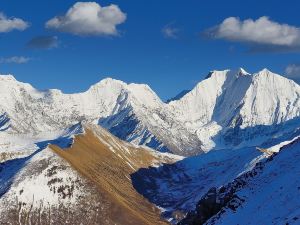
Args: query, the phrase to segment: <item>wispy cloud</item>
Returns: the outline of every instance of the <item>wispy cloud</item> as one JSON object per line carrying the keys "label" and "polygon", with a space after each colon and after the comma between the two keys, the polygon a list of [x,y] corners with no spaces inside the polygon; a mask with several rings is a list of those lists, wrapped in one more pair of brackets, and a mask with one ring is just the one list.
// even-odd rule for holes
{"label": "wispy cloud", "polygon": [[126,14],[122,12],[118,6],[113,4],[108,6],[102,7],[96,2],[77,2],[69,9],[65,15],[61,16],[57,16],[47,21],[45,26],[50,29],[82,36],[93,36],[97,35],[104,36],[114,36],[119,34],[117,29],[117,25],[124,23],[126,19]]}
{"label": "wispy cloud", "polygon": [[0,58],[0,63],[3,64],[12,63],[19,64],[23,64],[28,62],[32,59],[27,57],[21,56],[11,56],[13,57],[9,57],[5,58],[5,57]]}
{"label": "wispy cloud", "polygon": [[286,76],[293,79],[300,79],[300,63],[298,64],[291,64],[286,67],[285,72]]}
{"label": "wispy cloud", "polygon": [[9,32],[15,30],[23,31],[29,27],[29,23],[19,18],[13,18],[15,17],[9,18],[5,15],[6,14],[0,12],[0,32],[3,33]]}
{"label": "wispy cloud", "polygon": [[251,48],[258,51],[291,51],[300,50],[300,28],[291,25],[285,24],[281,24],[277,22],[270,20],[268,17],[264,16],[255,20],[251,19],[243,20],[243,21],[236,17],[230,17],[226,19],[220,24],[205,31],[205,35],[210,38],[215,39],[223,39],[236,42],[243,42],[251,45]]}
{"label": "wispy cloud", "polygon": [[168,24],[161,29],[163,30],[161,30],[164,37],[167,38],[173,39],[177,39],[179,36],[180,29],[175,26],[175,25],[171,23],[172,24]]}
{"label": "wispy cloud", "polygon": [[58,37],[56,36],[38,36],[33,38],[28,42],[26,46],[29,48],[34,49],[49,49],[58,47]]}

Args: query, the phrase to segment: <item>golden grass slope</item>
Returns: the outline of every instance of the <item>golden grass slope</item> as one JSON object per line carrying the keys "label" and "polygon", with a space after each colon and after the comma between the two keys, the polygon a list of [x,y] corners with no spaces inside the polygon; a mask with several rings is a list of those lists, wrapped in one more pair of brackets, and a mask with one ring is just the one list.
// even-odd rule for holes
{"label": "golden grass slope", "polygon": [[128,143],[123,142],[98,126],[94,125],[85,126],[85,134],[76,136],[72,147],[66,149],[62,149],[56,146],[49,146],[52,150],[67,161],[78,171],[84,176],[97,185],[101,194],[105,194],[109,199],[111,204],[111,208],[109,214],[110,219],[117,224],[122,224],[126,225],[133,224],[139,225],[148,224],[154,225],[167,224],[160,216],[160,212],[155,206],[150,203],[142,196],[136,192],[131,183],[130,174],[142,167],[148,167],[154,163],[165,162],[173,162],[176,160],[168,155],[155,153],[147,149],[136,147]]}

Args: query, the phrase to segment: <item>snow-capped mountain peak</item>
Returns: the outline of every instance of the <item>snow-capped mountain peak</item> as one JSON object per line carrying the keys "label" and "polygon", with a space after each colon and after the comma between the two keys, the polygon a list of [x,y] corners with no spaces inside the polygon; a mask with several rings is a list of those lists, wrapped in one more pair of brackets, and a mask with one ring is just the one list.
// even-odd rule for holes
{"label": "snow-capped mountain peak", "polygon": [[137,100],[142,104],[146,104],[150,106],[152,105],[153,107],[153,102],[155,102],[160,103],[161,101],[159,97],[156,94],[148,85],[144,84],[140,84],[132,83],[128,84],[122,81],[111,78],[105,78],[99,82],[94,85],[92,85],[88,91],[89,92],[108,93],[111,95],[126,95],[131,98],[133,98],[132,101]]}
{"label": "snow-capped mountain peak", "polygon": [[96,88],[108,86],[111,87],[119,88],[128,85],[125,82],[115,79],[108,77],[109,78],[105,78],[101,80],[95,84],[90,87],[89,89],[96,89]]}
{"label": "snow-capped mountain peak", "polygon": [[252,82],[247,91],[243,100],[244,104],[243,108],[241,109],[241,113],[243,120],[242,127],[261,125],[266,125],[277,124],[299,116],[300,114],[300,98],[299,100],[300,92],[300,86],[293,81],[272,72],[266,69],[265,69],[253,75]]}
{"label": "snow-capped mountain peak", "polygon": [[[252,132],[257,132],[259,127],[274,125],[287,122],[289,120],[299,117],[300,113],[300,86],[293,81],[279,75],[273,73],[266,69],[252,75],[241,68],[237,70],[212,71],[207,78],[197,84],[194,89],[178,100],[169,103],[173,113],[179,120],[196,133],[203,144],[202,149],[209,149],[216,148],[219,144],[219,148],[224,148],[230,140],[239,139],[243,139]],[[244,130],[245,134],[242,134],[237,130],[249,127],[257,127],[253,130]],[[226,140],[218,139],[225,135]],[[266,128],[265,129],[276,130],[277,128]],[[238,138],[232,136],[234,131]]]}
{"label": "snow-capped mountain peak", "polygon": [[267,68],[263,68],[262,70],[257,73],[259,74],[266,74],[273,73]]}

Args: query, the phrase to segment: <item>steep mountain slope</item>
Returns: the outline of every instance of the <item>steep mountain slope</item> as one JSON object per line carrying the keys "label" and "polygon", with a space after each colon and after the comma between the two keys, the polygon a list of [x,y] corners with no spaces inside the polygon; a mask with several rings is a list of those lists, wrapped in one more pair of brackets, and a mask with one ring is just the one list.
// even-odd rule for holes
{"label": "steep mountain slope", "polygon": [[149,168],[141,169],[131,175],[132,182],[137,191],[156,205],[164,209],[163,216],[174,223],[179,220],[189,211],[194,208],[199,199],[212,187],[216,186],[220,186],[229,182],[239,175],[242,172],[251,168],[252,164],[264,157],[254,148],[244,148],[246,149],[230,150],[224,150],[212,151],[198,156],[190,157],[171,165],[166,165],[156,168]]}
{"label": "steep mountain slope", "polygon": [[[174,223],[179,221],[190,211],[194,209],[200,199],[205,198],[207,194],[211,189],[215,189],[223,186],[233,181],[242,174],[252,171],[256,164],[265,161],[269,155],[258,150],[254,147],[246,147],[248,148],[236,149],[213,150],[205,154],[186,158],[173,164],[169,164],[156,168],[143,168],[132,174],[131,178],[134,186],[139,193],[143,195],[151,202],[164,209],[163,216]],[[288,145],[299,138],[300,132],[297,135],[282,142],[275,142],[268,148],[267,152],[278,152],[280,148]]]}
{"label": "steep mountain slope", "polygon": [[206,151],[213,149],[259,145],[274,136],[278,137],[290,132],[299,127],[300,103],[300,87],[294,82],[271,72],[265,69],[256,74],[251,75],[242,69],[235,71],[212,71],[207,78],[201,82],[189,93],[179,100],[171,102],[169,105],[174,115],[191,130],[197,133],[198,137],[202,143],[201,148]]}
{"label": "steep mountain slope", "polygon": [[213,149],[238,148],[263,144],[271,138],[293,133],[299,127],[300,103],[300,87],[292,81],[266,70],[253,75],[248,74],[245,70],[241,69],[235,71],[212,71],[206,79],[197,84],[195,88],[179,99],[166,103],[162,102],[149,86],[141,84],[129,84],[109,78],[105,79],[94,85],[85,92],[74,94],[64,94],[58,90],[38,91],[30,85],[16,81],[12,76],[0,76],[0,133],[11,134],[27,134],[33,136],[42,132],[56,132],[81,121],[99,124],[121,139],[140,145],[145,145],[163,152],[171,152],[182,155],[191,155],[203,153]]}
{"label": "steep mountain slope", "polygon": [[181,225],[200,224],[235,224],[241,222],[245,224],[299,224],[300,218],[299,204],[300,190],[300,182],[299,180],[300,168],[298,163],[300,155],[300,140],[299,137],[280,147],[280,151],[256,164],[254,168],[238,177],[231,182],[221,187],[213,188],[208,191],[197,204],[196,210],[190,212],[185,219],[180,222]]}
{"label": "steep mountain slope", "polygon": [[262,124],[267,125],[278,124],[294,118],[299,116],[299,107],[300,101],[299,97],[300,93],[300,87],[294,82],[278,75],[272,73],[266,69],[254,75],[250,86],[247,91],[244,97],[243,103],[244,103],[240,111],[240,115],[242,120],[241,127],[243,128],[251,126],[251,127]]}
{"label": "steep mountain slope", "polygon": [[[97,184],[101,192],[106,193],[114,204],[118,207],[117,211],[123,224],[159,224],[161,220],[159,217],[159,211],[136,192],[131,183],[130,174],[142,167],[147,167],[150,165],[159,165],[163,162],[167,162],[171,163],[176,160],[170,154],[159,154],[153,151],[140,148],[134,148],[130,145],[116,139],[99,127],[91,126],[86,131],[86,135],[76,137],[74,143],[71,148],[64,151],[54,146],[50,146],[55,152],[67,161],[82,174]],[[129,214],[135,221],[123,221]],[[138,218],[140,221],[136,222]],[[101,142],[98,141],[100,138]]]}
{"label": "steep mountain slope", "polygon": [[[37,143],[37,150],[27,156],[7,161],[0,164],[0,221],[13,224],[19,221],[23,224],[36,223],[47,224],[51,223],[56,224],[80,224],[84,222],[90,223],[121,224],[154,224],[166,224],[159,216],[159,210],[148,202],[133,189],[129,177],[130,173],[144,166],[154,165],[158,166],[162,163],[172,163],[182,158],[168,154],[159,153],[149,149],[140,148],[121,141],[96,125],[90,125],[83,130],[79,124],[65,131],[65,135],[53,140]],[[74,142],[71,138],[76,134]],[[51,147],[47,147],[48,143],[52,143]]]}
{"label": "steep mountain slope", "polygon": [[[52,223],[57,224],[64,224],[63,221],[67,224],[78,224],[77,221],[81,221],[84,216],[87,220],[94,219],[96,214],[101,215],[104,219],[109,209],[109,202],[105,200],[103,196],[96,191],[95,185],[78,175],[67,163],[56,155],[48,148],[24,158],[8,161],[0,165],[1,170],[0,177],[1,180],[0,217],[1,224],[48,224]],[[111,220],[106,224],[113,224]]]}

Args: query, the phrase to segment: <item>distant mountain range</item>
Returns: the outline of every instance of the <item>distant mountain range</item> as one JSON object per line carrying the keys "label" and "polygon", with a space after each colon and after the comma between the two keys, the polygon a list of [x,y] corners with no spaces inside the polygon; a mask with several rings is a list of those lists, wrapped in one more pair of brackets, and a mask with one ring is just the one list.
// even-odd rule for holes
{"label": "distant mountain range", "polygon": [[200,82],[190,91],[177,100],[165,103],[153,92],[149,86],[141,84],[129,84],[109,78],[103,80],[89,88],[86,92],[74,94],[64,94],[58,90],[39,91],[28,84],[19,82],[12,76],[0,76],[0,116],[0,129],[8,133],[36,133],[60,130],[79,122],[86,121],[103,126],[119,138],[140,145],[145,145],[163,152],[170,152],[182,155],[194,155],[214,149],[233,148],[252,145],[262,145],[272,136],[278,138],[294,131],[294,124],[298,128],[299,122],[294,120],[291,126],[289,122],[298,118],[300,114],[300,86],[293,81],[271,72],[266,69],[252,75],[248,74],[245,70],[241,69],[235,71],[212,71],[206,79]]}

